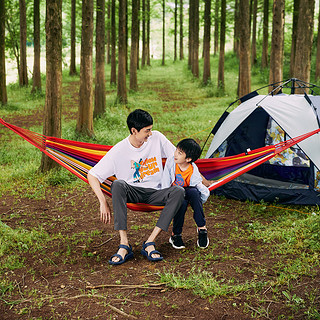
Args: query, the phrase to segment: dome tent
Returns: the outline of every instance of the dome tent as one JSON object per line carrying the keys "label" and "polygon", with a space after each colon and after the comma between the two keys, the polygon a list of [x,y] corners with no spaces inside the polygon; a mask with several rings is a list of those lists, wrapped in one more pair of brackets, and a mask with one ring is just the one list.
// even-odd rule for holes
{"label": "dome tent", "polygon": [[[316,89],[320,89],[316,86],[297,79],[290,79],[280,83],[269,85],[274,88],[269,95],[259,95],[257,90],[239,99],[241,103],[231,112],[227,111],[237,100],[231,104],[221,117],[211,132],[214,136],[205,158],[227,157],[258,148],[277,143],[319,128],[320,106],[320,95],[313,95]],[[320,204],[320,136],[316,134],[279,154],[268,161],[220,187],[214,190],[215,194],[222,195],[233,199],[271,202],[278,201],[278,203],[311,205]],[[302,94],[294,94],[297,88],[305,92]],[[306,94],[307,89],[313,94]],[[283,93],[288,89],[290,93]]]}

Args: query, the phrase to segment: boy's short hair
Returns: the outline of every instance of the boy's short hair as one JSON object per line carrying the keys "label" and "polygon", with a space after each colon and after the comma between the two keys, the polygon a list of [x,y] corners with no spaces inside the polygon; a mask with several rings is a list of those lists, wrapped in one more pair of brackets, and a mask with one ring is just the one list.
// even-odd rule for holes
{"label": "boy's short hair", "polygon": [[136,109],[128,115],[127,119],[127,123],[130,134],[132,134],[131,129],[134,128],[139,132],[142,128],[149,126],[153,124],[153,119],[151,115],[148,112],[141,109]]}
{"label": "boy's short hair", "polygon": [[186,158],[191,158],[191,162],[195,162],[200,157],[201,153],[201,148],[199,144],[193,139],[189,138],[181,140],[177,145],[176,148],[182,151],[186,154]]}

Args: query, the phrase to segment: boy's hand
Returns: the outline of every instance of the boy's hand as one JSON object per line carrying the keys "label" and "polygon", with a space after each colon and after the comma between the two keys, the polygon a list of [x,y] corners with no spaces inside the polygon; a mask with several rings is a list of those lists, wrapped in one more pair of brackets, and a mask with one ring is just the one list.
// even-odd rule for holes
{"label": "boy's hand", "polygon": [[106,200],[100,203],[100,220],[105,223],[111,223],[111,210],[109,205],[107,201]]}
{"label": "boy's hand", "polygon": [[207,180],[203,175],[201,175],[202,179],[202,183],[207,187],[209,187],[211,185],[211,181]]}

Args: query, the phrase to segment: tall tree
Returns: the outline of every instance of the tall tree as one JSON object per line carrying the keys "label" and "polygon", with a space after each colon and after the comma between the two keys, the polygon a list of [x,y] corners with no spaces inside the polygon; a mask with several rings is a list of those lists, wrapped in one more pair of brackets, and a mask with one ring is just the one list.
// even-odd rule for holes
{"label": "tall tree", "polygon": [[115,0],[112,0],[111,7],[111,69],[110,84],[116,84],[116,7]]}
{"label": "tall tree", "polygon": [[97,0],[96,7],[96,59],[95,82],[95,97],[94,112],[93,116],[96,117],[102,115],[105,111],[106,98],[105,97],[105,0]]}
{"label": "tall tree", "polygon": [[178,60],[177,59],[177,34],[178,18],[178,0],[175,0],[174,11],[174,61]]}
{"label": "tall tree", "polygon": [[126,12],[126,0],[119,0],[119,43],[118,48],[119,46],[118,53],[118,76],[117,97],[118,101],[123,104],[127,104],[127,100],[126,77],[126,41],[125,34]]}
{"label": "tall tree", "polygon": [[28,85],[27,64],[27,55],[26,48],[27,32],[26,11],[26,4],[25,0],[19,0],[20,18],[20,63],[19,78],[19,82],[20,86],[26,86]]}
{"label": "tall tree", "polygon": [[[43,131],[44,135],[50,136],[61,137],[61,121],[62,99],[62,0],[46,0],[46,23],[45,27],[46,33],[46,94],[44,112],[44,124]],[[43,153],[41,163],[40,170],[44,172],[58,166],[58,164],[44,154]]]}
{"label": "tall tree", "polygon": [[194,23],[193,30],[193,43],[192,54],[193,56],[192,61],[192,65],[191,69],[194,76],[198,78],[199,76],[199,0],[194,0],[194,13],[193,11],[194,16],[193,23]]}
{"label": "tall tree", "polygon": [[251,55],[251,62],[253,66],[257,61],[257,53],[256,44],[257,26],[257,16],[258,8],[257,10],[258,4],[258,0],[253,0],[253,11],[252,18],[253,16],[252,32],[252,36]]}
{"label": "tall tree", "polygon": [[140,57],[140,43],[139,45],[140,39],[140,14],[141,6],[141,2],[142,1],[138,0],[138,14],[139,18],[138,29],[138,33],[137,50],[137,67],[138,71],[140,67],[139,65]]}
{"label": "tall tree", "polygon": [[111,62],[110,44],[111,32],[111,0],[108,0],[107,3],[107,17],[106,32],[107,30],[106,37],[106,44],[107,60],[107,64],[110,64]]}
{"label": "tall tree", "polygon": [[183,30],[183,0],[180,0],[180,9],[179,13],[180,31],[179,33],[180,37],[179,36],[180,44],[180,60],[182,60],[184,59],[184,55],[183,37],[184,39]]}
{"label": "tall tree", "polygon": [[241,97],[247,94],[251,91],[251,76],[250,53],[250,35],[249,37],[250,31],[250,11],[249,0],[239,0],[239,15],[241,18],[241,23],[238,24],[239,30],[239,63],[238,92],[238,96]]}
{"label": "tall tree", "polygon": [[76,129],[78,133],[90,136],[94,135],[93,128],[93,67],[92,63],[93,47],[93,0],[82,0],[82,18],[81,41],[80,73],[79,107]]}
{"label": "tall tree", "polygon": [[76,65],[76,0],[71,0],[71,49],[70,64],[70,68],[69,75],[72,76],[77,74]]}
{"label": "tall tree", "polygon": [[162,0],[162,65],[165,65],[165,0]]}
{"label": "tall tree", "polygon": [[269,25],[268,27],[269,21],[269,0],[264,0],[263,5],[264,10],[263,11],[263,36],[262,51],[261,64],[261,68],[266,68],[268,65],[268,45],[269,29]]}
{"label": "tall tree", "polygon": [[218,88],[222,90],[224,90],[224,72],[225,52],[225,43],[226,23],[226,0],[221,0],[221,9],[220,38],[220,47],[219,60],[218,81]]}
{"label": "tall tree", "polygon": [[189,9],[188,16],[189,14],[188,33],[188,68],[190,69],[192,68],[193,52],[193,32],[194,22],[193,24],[194,17],[194,13],[193,15],[194,9],[194,0],[189,0]]}
{"label": "tall tree", "polygon": [[33,82],[32,91],[30,92],[34,92],[38,90],[41,90],[41,81],[40,60],[40,0],[34,0],[34,56],[33,77]]}
{"label": "tall tree", "polygon": [[239,57],[239,26],[241,22],[239,14],[239,0],[235,0],[234,15],[234,30],[233,49],[235,54]]}
{"label": "tall tree", "polygon": [[6,13],[5,0],[0,0],[0,104],[6,104],[7,102],[6,77],[5,56],[5,29]]}
{"label": "tall tree", "polygon": [[[315,78],[316,82],[320,77],[320,12],[319,10],[318,21],[318,25],[317,42],[317,46],[316,61],[316,65]],[[320,4],[319,7],[320,9]]]}
{"label": "tall tree", "polygon": [[139,14],[139,7],[138,9],[139,0],[132,0],[132,17],[131,38],[131,42],[130,63],[130,89],[135,91],[138,90],[137,73],[137,65],[138,59],[137,61],[138,40],[138,36]]}
{"label": "tall tree", "polygon": [[207,84],[209,80],[211,75],[210,72],[210,41],[211,21],[211,0],[205,0],[204,24],[204,30],[203,49],[204,55],[203,76],[203,84]]}
{"label": "tall tree", "polygon": [[302,80],[306,82],[310,82],[311,57],[311,53],[313,40],[314,11],[315,0],[305,0],[300,2],[298,24],[296,44],[296,48],[294,68],[294,73],[295,77]]}
{"label": "tall tree", "polygon": [[296,47],[297,34],[298,22],[299,10],[300,0],[294,0],[293,7],[293,11],[292,28],[291,45],[291,49],[290,68],[290,76],[293,77],[294,77],[294,70],[295,66],[294,65],[295,61]]}
{"label": "tall tree", "polygon": [[147,48],[147,65],[149,66],[151,65],[150,56],[150,21],[151,17],[150,6],[150,0],[146,0],[147,2],[147,44],[146,42]]}
{"label": "tall tree", "polygon": [[142,0],[142,52],[141,61],[141,65],[142,69],[145,65],[146,63],[146,0]]}
{"label": "tall tree", "polygon": [[[283,49],[284,41],[283,37],[284,35],[283,31],[284,25],[284,0],[275,0],[273,4],[273,17],[272,34],[272,38],[270,60],[269,83],[273,83],[277,82],[282,81],[283,74],[283,70],[282,66],[283,62]],[[272,88],[269,89],[272,90]]]}
{"label": "tall tree", "polygon": [[215,7],[214,24],[214,54],[215,56],[218,52],[219,44],[219,14],[220,0],[215,0]]}

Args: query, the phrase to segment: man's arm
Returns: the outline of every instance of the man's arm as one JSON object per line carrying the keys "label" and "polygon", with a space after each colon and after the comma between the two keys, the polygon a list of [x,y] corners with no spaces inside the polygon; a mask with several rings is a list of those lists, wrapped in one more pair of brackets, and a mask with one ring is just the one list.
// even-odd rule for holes
{"label": "man's arm", "polygon": [[88,174],[87,176],[89,184],[97,197],[100,203],[100,220],[105,223],[111,223],[111,210],[109,205],[100,187],[100,183],[98,179],[89,173]]}

